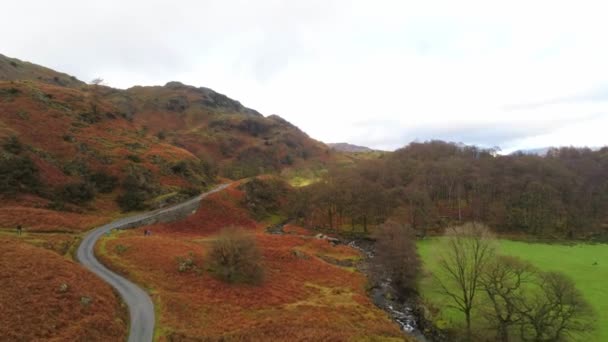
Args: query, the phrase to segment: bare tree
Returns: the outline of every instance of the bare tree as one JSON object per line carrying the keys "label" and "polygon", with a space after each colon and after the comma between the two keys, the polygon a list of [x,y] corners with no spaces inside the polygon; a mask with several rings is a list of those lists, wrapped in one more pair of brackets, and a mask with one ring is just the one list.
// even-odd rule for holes
{"label": "bare tree", "polygon": [[104,84],[104,79],[98,77],[90,81],[93,86],[92,92],[91,107],[93,114],[97,114],[98,109],[99,105],[100,91],[100,86]]}
{"label": "bare tree", "polygon": [[520,302],[522,319],[520,323],[520,334],[523,341],[545,342],[562,340],[566,336],[570,337],[592,331],[594,326],[594,312],[576,288],[574,282],[563,274],[555,272],[546,272],[539,275],[536,286],[526,292],[533,293]]}
{"label": "bare tree", "polygon": [[416,242],[415,235],[410,227],[393,221],[389,221],[379,227],[375,234],[376,242],[375,246],[376,256],[374,259],[376,275],[379,276],[386,275],[392,280],[392,284],[400,295],[404,295],[411,291],[415,291],[417,275],[420,268],[420,261],[416,249]]}
{"label": "bare tree", "polygon": [[99,78],[94,78],[90,83],[95,86],[103,85],[104,81],[103,79],[98,77]]}
{"label": "bare tree", "polygon": [[480,286],[480,282],[483,270],[494,255],[495,248],[492,236],[489,229],[485,225],[477,223],[468,223],[461,226],[449,228],[446,233],[444,252],[439,261],[441,272],[436,277],[441,288],[442,293],[453,300],[451,306],[465,315],[467,339],[471,341],[471,316],[475,303],[475,297]]}
{"label": "bare tree", "polygon": [[518,258],[509,256],[498,256],[490,261],[486,266],[480,279],[480,283],[481,287],[487,296],[490,308],[484,312],[484,316],[497,331],[496,341],[509,342],[509,329],[513,326],[522,322],[523,318],[520,309],[522,303],[525,299],[525,294],[530,285],[536,278],[538,271],[530,263],[523,261]]}

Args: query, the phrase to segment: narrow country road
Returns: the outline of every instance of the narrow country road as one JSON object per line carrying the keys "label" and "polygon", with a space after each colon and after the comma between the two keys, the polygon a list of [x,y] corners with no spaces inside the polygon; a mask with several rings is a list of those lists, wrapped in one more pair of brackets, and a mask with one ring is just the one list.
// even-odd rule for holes
{"label": "narrow country road", "polygon": [[121,276],[111,271],[100,263],[96,258],[94,254],[94,246],[98,239],[106,233],[114,229],[123,229],[136,227],[158,216],[182,209],[199,202],[208,195],[223,190],[231,184],[223,184],[212,190],[182,203],[169,207],[120,219],[100,227],[96,228],[84,237],[77,251],[77,259],[84,266],[96,274],[117,290],[129,308],[130,323],[129,342],[148,342],[153,340],[155,320],[154,306],[151,299],[147,293],[138,286]]}

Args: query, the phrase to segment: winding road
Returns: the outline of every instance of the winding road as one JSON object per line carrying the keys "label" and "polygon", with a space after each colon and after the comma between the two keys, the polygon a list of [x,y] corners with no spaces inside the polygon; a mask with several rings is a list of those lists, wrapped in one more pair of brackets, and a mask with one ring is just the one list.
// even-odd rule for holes
{"label": "winding road", "polygon": [[223,184],[212,190],[182,203],[173,206],[120,219],[94,229],[84,237],[77,251],[77,259],[83,265],[117,290],[129,308],[130,322],[129,342],[147,342],[153,340],[155,319],[154,305],[149,295],[142,289],[130,281],[108,269],[97,260],[94,254],[94,247],[99,238],[113,229],[125,229],[145,225],[156,217],[186,208],[199,202],[204,198],[213,193],[226,189],[231,184]]}

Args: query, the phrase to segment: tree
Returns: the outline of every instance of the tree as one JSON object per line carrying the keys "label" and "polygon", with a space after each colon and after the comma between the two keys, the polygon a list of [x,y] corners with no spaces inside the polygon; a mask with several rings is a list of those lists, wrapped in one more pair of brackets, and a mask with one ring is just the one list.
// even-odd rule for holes
{"label": "tree", "polygon": [[286,196],[287,190],[287,184],[278,179],[264,179],[254,178],[240,186],[240,189],[244,190],[245,195],[242,203],[246,206],[256,219],[261,220],[266,218],[269,216],[278,212],[281,206],[282,199]]}
{"label": "tree", "polygon": [[96,86],[103,85],[104,81],[103,79],[98,77],[99,78],[94,78],[91,82],[92,85]]}
{"label": "tree", "polygon": [[471,314],[475,304],[475,298],[478,291],[483,270],[494,254],[495,248],[489,229],[484,225],[472,222],[461,226],[448,228],[446,235],[444,252],[439,261],[441,273],[436,276],[443,294],[452,299],[453,304],[450,306],[465,314],[467,338],[471,341]]}
{"label": "tree", "polygon": [[509,342],[509,331],[511,327],[522,322],[523,318],[520,307],[522,302],[526,300],[526,292],[538,273],[538,270],[529,263],[521,260],[519,258],[508,256],[498,256],[487,263],[479,282],[488,299],[490,309],[484,312],[484,316],[497,331],[496,341]]}
{"label": "tree", "polygon": [[387,276],[392,280],[392,284],[400,295],[405,295],[415,291],[418,272],[420,268],[420,261],[416,249],[416,242],[415,235],[410,227],[393,221],[389,221],[381,226],[380,225],[374,235],[376,240],[375,247],[376,255],[374,259],[375,273],[377,277]]}
{"label": "tree", "polygon": [[520,323],[520,336],[523,341],[545,342],[562,340],[562,338],[584,333],[593,330],[594,314],[590,306],[584,299],[572,280],[563,274],[555,272],[540,273],[534,289],[528,289],[529,296],[520,302],[520,313],[523,318]]}
{"label": "tree", "polygon": [[212,243],[211,250],[208,256],[208,270],[222,280],[231,283],[246,283],[255,284],[261,282],[264,274],[263,269],[261,264],[262,258],[256,242],[255,237],[247,233],[241,228],[228,227],[222,230],[218,236]]}
{"label": "tree", "polygon": [[104,80],[101,78],[97,77],[90,81],[93,86],[93,90],[92,95],[93,95],[91,103],[91,108],[94,115],[96,115],[98,111],[99,104],[100,90],[100,86],[104,84]]}

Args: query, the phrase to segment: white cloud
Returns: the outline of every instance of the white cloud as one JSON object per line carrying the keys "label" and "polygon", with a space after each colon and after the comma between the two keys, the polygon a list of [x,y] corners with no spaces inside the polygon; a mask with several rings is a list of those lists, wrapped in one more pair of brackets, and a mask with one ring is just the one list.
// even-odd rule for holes
{"label": "white cloud", "polygon": [[173,79],[218,90],[266,114],[279,114],[320,140],[367,144],[377,148],[396,148],[414,139],[440,138],[489,146],[500,145],[505,149],[551,145],[605,145],[608,141],[599,126],[608,120],[608,96],[605,91],[608,84],[608,45],[603,43],[608,24],[604,19],[607,8],[603,2],[519,1],[313,1],[117,1],[91,2],[60,0],[51,2],[22,0],[4,4],[1,25],[3,53],[71,73],[86,81],[100,75],[111,85],[124,88],[137,84],[162,84]]}

